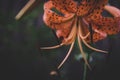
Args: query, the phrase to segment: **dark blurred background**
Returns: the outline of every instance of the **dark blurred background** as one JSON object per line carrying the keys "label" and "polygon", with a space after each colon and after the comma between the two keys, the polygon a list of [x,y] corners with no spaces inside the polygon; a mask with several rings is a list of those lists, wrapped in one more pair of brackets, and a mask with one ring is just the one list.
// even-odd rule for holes
{"label": "dark blurred background", "polygon": [[[52,32],[52,30],[45,26],[45,25],[42,19],[43,13],[43,3],[46,2],[41,0],[41,3],[28,14],[18,21],[14,19],[16,15],[20,10],[28,1],[29,0],[0,0],[0,66],[1,80],[9,80],[7,79],[16,80],[60,80],[58,79],[67,80],[82,80],[84,63],[82,62],[83,61],[74,57],[80,53],[78,48],[77,45],[75,47],[72,53],[72,54],[63,67],[63,68],[58,71],[59,74],[56,76],[51,76],[50,73],[51,71],[56,70],[56,68],[60,62],[64,57],[67,50],[68,50],[69,46],[65,46],[57,49],[51,50],[40,50],[40,47],[45,46],[51,46],[57,44],[58,44],[55,37]],[[109,54],[105,54],[101,53],[91,52],[90,57],[91,55],[91,65],[93,69],[92,71],[88,70],[87,71],[87,80],[118,80],[120,79],[119,74],[120,76],[120,41],[120,32],[112,37],[109,37],[101,41],[96,43],[96,47],[106,50],[106,48],[109,52]],[[110,4],[115,6],[120,9],[120,0],[109,0]],[[103,14],[107,15],[107,12]]]}

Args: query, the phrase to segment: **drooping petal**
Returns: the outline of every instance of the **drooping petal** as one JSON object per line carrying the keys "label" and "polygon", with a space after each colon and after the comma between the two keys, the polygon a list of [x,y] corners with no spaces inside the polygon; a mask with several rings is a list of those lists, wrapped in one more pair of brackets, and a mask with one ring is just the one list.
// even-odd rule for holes
{"label": "drooping petal", "polygon": [[72,11],[72,13],[76,13],[77,9],[77,5],[78,3],[73,0],[64,0],[65,7],[67,11],[71,13]]}
{"label": "drooping petal", "polygon": [[117,8],[109,6],[108,6],[104,8],[106,9],[104,10],[106,10],[115,17],[105,17],[99,14],[96,18],[88,18],[92,21],[89,22],[92,24],[92,28],[94,32],[93,35],[93,41],[95,42],[99,40],[103,39],[107,36],[104,35],[110,35],[117,34],[120,30],[120,15],[119,17],[120,13],[120,10]]}
{"label": "drooping petal", "polygon": [[92,4],[92,6],[91,11],[90,11],[88,16],[86,16],[92,20],[95,20],[100,18],[101,17],[101,13],[102,13],[105,6],[108,2],[108,0],[95,0],[94,2],[96,3]]}
{"label": "drooping petal", "polygon": [[110,5],[107,5],[103,8],[115,17],[120,17],[120,9],[119,9],[115,7]]}
{"label": "drooping petal", "polygon": [[88,15],[90,10],[92,10],[93,6],[94,6],[95,0],[88,0],[90,1],[86,0],[82,0],[77,7],[77,13],[76,11],[77,16],[83,16]]}
{"label": "drooping petal", "polygon": [[[49,1],[45,3],[44,6],[44,12],[43,19],[45,22],[48,21],[55,23],[60,23],[65,22],[73,18],[75,14],[71,13],[69,13],[63,9],[56,6],[54,4],[52,1]],[[54,10],[53,12],[52,8],[55,8],[59,10],[63,15],[64,16],[57,14]]]}

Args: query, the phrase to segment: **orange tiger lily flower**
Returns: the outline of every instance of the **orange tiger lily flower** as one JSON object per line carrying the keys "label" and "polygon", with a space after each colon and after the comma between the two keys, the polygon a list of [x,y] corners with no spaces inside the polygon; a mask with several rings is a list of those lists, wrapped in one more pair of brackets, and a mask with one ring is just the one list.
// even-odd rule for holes
{"label": "orange tiger lily flower", "polygon": [[[58,38],[61,38],[62,36],[62,43],[58,45],[50,47],[43,47],[40,49],[52,49],[60,47],[64,45],[71,45],[69,50],[66,56],[58,67],[58,69],[60,68],[67,59],[69,56],[74,46],[75,40],[77,39],[81,53],[85,62],[88,66],[90,69],[90,66],[86,58],[86,55],[82,47],[82,43],[92,50],[99,52],[108,53],[108,52],[103,50],[97,49],[93,47],[89,44],[91,41],[96,42],[103,39],[109,35],[117,34],[120,30],[120,11],[119,9],[112,6],[107,5],[108,1],[109,0],[92,0],[86,1],[88,0],[83,0],[80,2],[79,2],[72,0],[50,0],[44,3],[44,12],[43,19],[46,25],[50,28],[56,31],[56,34]],[[35,3],[36,0],[30,0],[15,18],[18,20],[23,16],[25,12],[29,10],[31,6]],[[109,12],[114,17],[104,17],[102,14],[103,10],[105,10]],[[37,0],[39,1],[41,0]],[[54,9],[56,10],[53,10]]]}
{"label": "orange tiger lily flower", "polygon": [[[80,48],[80,50],[85,62],[88,66],[90,69],[90,67],[86,58],[86,55],[82,47],[82,43],[88,47],[89,48],[95,51],[99,52],[108,53],[107,51],[102,51],[104,50],[97,49],[93,47],[89,44],[91,40],[91,34],[93,42],[96,42],[103,39],[108,35],[112,35],[117,33],[120,31],[119,26],[120,28],[119,22],[120,24],[120,19],[119,14],[120,16],[120,10],[114,7],[109,6],[105,5],[108,3],[108,0],[88,0],[90,1],[83,0],[80,3],[73,0],[50,0],[44,4],[44,14],[43,19],[47,26],[55,30],[56,30],[56,35],[57,33],[58,38],[62,37],[62,43],[59,45],[54,46],[50,47],[44,47],[40,49],[52,49],[60,47],[64,45],[68,45],[71,44],[71,46],[68,52],[68,53],[65,58],[58,67],[58,69],[61,67],[66,60],[70,54],[74,45],[76,38],[78,39],[78,43]],[[105,17],[102,15],[103,9],[107,11],[115,17]],[[54,8],[62,14],[62,15],[59,14],[53,10],[52,9]],[[92,35],[91,33],[89,30],[90,26],[91,25],[92,30]]]}

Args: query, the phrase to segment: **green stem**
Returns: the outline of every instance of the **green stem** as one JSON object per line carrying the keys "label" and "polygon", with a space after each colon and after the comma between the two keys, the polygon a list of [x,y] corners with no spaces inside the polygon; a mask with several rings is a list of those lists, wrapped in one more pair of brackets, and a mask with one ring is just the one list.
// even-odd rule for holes
{"label": "green stem", "polygon": [[[87,76],[87,66],[84,62],[84,69],[83,76],[83,80],[86,80]],[[89,56],[90,55],[86,54],[87,59],[89,59]]]}

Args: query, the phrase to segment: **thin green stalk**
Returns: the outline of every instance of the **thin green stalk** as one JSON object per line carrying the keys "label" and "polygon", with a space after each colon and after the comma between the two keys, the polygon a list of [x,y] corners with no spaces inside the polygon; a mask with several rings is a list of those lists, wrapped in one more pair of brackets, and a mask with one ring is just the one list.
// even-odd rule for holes
{"label": "thin green stalk", "polygon": [[[84,69],[83,76],[83,80],[86,80],[87,76],[87,66],[84,62]],[[88,60],[89,58],[89,56],[86,52],[86,56]]]}

